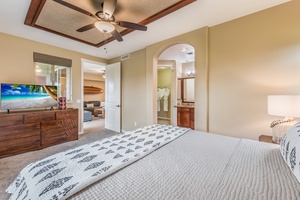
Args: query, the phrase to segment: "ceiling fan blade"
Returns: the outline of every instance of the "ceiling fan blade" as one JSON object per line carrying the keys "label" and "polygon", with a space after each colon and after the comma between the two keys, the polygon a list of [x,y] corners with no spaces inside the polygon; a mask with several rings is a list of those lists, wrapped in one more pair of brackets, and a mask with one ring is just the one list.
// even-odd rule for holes
{"label": "ceiling fan blade", "polygon": [[115,10],[117,2],[117,0],[104,0],[103,7],[103,13],[109,16],[110,17],[112,16]]}
{"label": "ceiling fan blade", "polygon": [[92,24],[90,24],[82,27],[76,30],[78,32],[84,32],[89,30],[95,28],[94,23]]}
{"label": "ceiling fan blade", "polygon": [[145,31],[147,30],[147,26],[142,25],[140,24],[129,22],[124,21],[120,21],[119,20],[118,25],[122,27],[131,29],[136,30]]}
{"label": "ceiling fan blade", "polygon": [[115,30],[111,32],[111,33],[116,40],[120,42],[124,40],[123,39],[120,33],[115,29]]}
{"label": "ceiling fan blade", "polygon": [[92,17],[96,19],[97,19],[94,15],[85,10],[74,5],[69,3],[62,0],[53,0],[53,1],[58,3],[69,8],[84,14]]}

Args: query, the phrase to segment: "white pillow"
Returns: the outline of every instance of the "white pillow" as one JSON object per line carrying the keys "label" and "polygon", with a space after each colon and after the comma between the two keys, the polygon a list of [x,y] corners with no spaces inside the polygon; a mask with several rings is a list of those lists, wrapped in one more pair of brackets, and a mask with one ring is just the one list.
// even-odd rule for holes
{"label": "white pillow", "polygon": [[298,122],[289,129],[283,137],[280,143],[280,146],[281,154],[286,163],[299,182],[300,182],[300,122]]}
{"label": "white pillow", "polygon": [[92,103],[88,103],[86,104],[87,108],[94,107],[94,104]]}

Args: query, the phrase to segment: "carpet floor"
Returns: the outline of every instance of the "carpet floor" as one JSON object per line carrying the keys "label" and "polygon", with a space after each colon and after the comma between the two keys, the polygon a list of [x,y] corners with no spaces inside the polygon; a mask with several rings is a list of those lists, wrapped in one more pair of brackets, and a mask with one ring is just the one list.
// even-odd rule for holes
{"label": "carpet floor", "polygon": [[96,131],[103,130],[105,127],[105,120],[104,118],[96,117],[92,116],[92,121],[88,121],[83,123],[83,126],[84,134],[89,133]]}
{"label": "carpet floor", "polygon": [[117,132],[111,131],[104,128],[104,120],[99,120],[95,119],[89,123],[84,123],[84,134],[80,134],[78,140],[60,144],[37,151],[33,151],[4,158],[0,158],[0,199],[3,200],[9,199],[9,195],[5,191],[10,184],[15,178],[20,171],[26,166],[31,163],[44,158],[53,154],[85,144],[108,137],[118,134]]}

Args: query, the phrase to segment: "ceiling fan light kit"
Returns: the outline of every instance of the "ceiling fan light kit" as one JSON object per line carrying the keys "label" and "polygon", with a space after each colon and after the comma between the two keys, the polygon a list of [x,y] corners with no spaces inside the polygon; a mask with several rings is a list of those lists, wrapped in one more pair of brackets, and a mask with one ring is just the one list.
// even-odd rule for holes
{"label": "ceiling fan light kit", "polygon": [[115,30],[115,26],[110,23],[106,21],[96,21],[98,22],[94,22],[96,23],[94,24],[96,28],[100,31],[104,33],[110,33]]}

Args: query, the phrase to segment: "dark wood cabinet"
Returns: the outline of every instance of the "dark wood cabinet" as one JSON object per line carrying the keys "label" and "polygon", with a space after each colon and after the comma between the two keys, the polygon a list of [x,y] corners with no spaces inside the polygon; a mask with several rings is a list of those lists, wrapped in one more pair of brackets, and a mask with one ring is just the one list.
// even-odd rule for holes
{"label": "dark wood cabinet", "polygon": [[192,107],[177,107],[177,125],[183,127],[185,127],[189,128],[194,129],[194,108]]}
{"label": "dark wood cabinet", "polygon": [[30,111],[24,112],[0,113],[0,158],[3,157],[34,150],[42,149],[53,145],[61,143],[78,139],[78,109],[69,109],[65,110]]}

